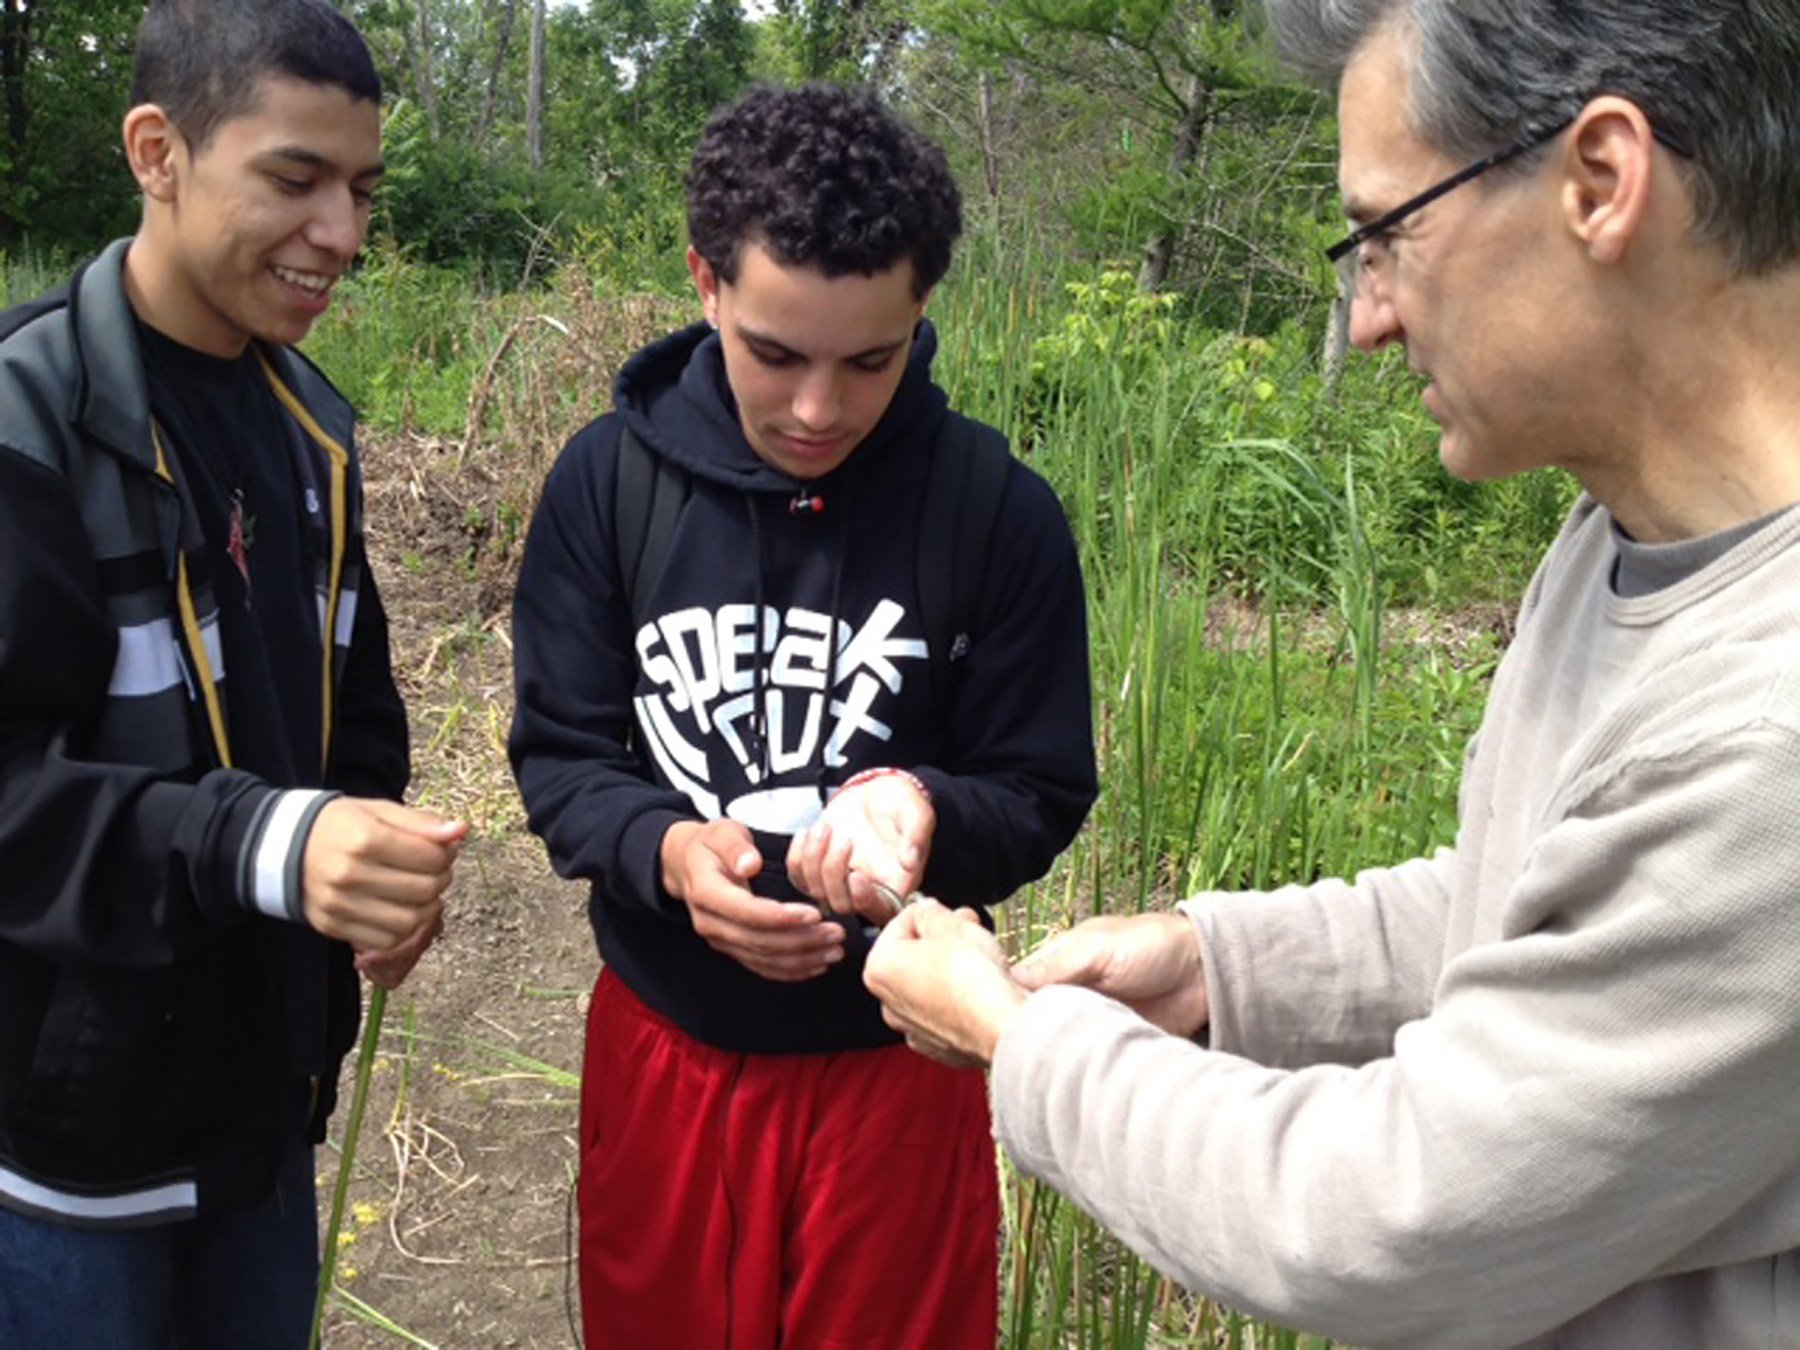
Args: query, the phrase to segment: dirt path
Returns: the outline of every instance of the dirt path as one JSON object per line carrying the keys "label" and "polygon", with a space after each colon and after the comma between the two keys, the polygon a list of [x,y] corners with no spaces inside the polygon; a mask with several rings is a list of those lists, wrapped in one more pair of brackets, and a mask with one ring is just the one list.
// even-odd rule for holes
{"label": "dirt path", "polygon": [[[454,476],[432,471],[441,446],[368,445],[372,562],[391,618],[396,674],[411,711],[416,769],[411,800],[469,819],[474,833],[459,868],[444,935],[404,987],[389,999],[340,1240],[339,1277],[342,1288],[418,1340],[414,1343],[336,1305],[327,1314],[325,1344],[333,1350],[425,1343],[441,1347],[567,1347],[578,1344],[571,1323],[569,1193],[576,1162],[576,1100],[582,1021],[597,963],[580,887],[553,877],[538,843],[527,834],[503,755],[512,680],[506,622],[511,562],[481,548]],[[340,1156],[334,1148],[320,1151],[321,1213],[327,1212]],[[343,1102],[332,1123],[334,1147],[347,1119],[353,1062],[346,1065]]]}

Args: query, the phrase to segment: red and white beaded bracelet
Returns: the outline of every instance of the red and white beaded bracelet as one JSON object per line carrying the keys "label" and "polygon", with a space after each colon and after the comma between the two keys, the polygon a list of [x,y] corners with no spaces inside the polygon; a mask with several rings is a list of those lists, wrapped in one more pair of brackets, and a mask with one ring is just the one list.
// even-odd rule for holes
{"label": "red and white beaded bracelet", "polygon": [[932,795],[928,787],[918,776],[906,769],[893,766],[868,767],[854,774],[842,784],[839,790],[842,791],[857,787],[883,776],[897,776],[912,786],[929,803],[932,799]]}

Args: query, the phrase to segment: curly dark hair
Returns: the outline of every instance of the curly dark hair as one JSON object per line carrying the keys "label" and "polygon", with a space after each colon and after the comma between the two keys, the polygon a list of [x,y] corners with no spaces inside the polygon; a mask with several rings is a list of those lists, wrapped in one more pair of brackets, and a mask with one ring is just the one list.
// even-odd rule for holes
{"label": "curly dark hair", "polygon": [[711,117],[696,147],[686,180],[689,234],[693,246],[724,282],[735,282],[742,245],[761,243],[782,265],[814,267],[826,276],[874,275],[909,257],[915,269],[915,292],[922,297],[945,273],[962,226],[960,194],[939,145],[906,124],[868,90],[815,82],[794,89],[759,85]]}

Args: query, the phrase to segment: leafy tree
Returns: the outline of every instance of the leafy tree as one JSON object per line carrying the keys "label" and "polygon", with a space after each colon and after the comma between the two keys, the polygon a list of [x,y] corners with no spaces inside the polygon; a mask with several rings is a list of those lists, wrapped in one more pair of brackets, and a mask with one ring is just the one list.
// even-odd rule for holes
{"label": "leafy tree", "polygon": [[637,103],[653,154],[682,163],[694,137],[712,110],[737,95],[750,80],[754,45],[739,0],[697,0],[689,13],[672,15],[676,21],[665,30],[653,55],[637,72]]}
{"label": "leafy tree", "polygon": [[897,49],[914,24],[908,0],[774,0],[770,15],[763,25],[763,74],[786,84],[817,80],[884,82]]}
{"label": "leafy tree", "polygon": [[356,0],[345,7],[369,44],[389,93],[418,107],[428,135],[488,146],[504,111],[522,125],[525,22],[521,22],[521,0]]}
{"label": "leafy tree", "polygon": [[[754,64],[755,39],[738,0],[602,0],[547,9],[542,40],[526,40],[539,0],[362,0],[355,11],[396,99],[386,129],[388,168],[380,224],[410,256],[438,262],[474,262],[499,278],[516,277],[531,258],[554,258],[566,247],[608,253],[679,240],[681,177],[690,145],[708,113],[748,84]],[[541,51],[542,118],[533,127],[531,51]]]}
{"label": "leafy tree", "polygon": [[[1123,247],[1139,252],[1138,283],[1150,291],[1174,285],[1193,294],[1222,326],[1264,326],[1327,295],[1328,273],[1313,261],[1314,219],[1330,181],[1318,136],[1321,108],[1316,94],[1294,87],[1274,72],[1245,28],[1237,0],[920,0],[923,23],[954,40],[989,71],[980,125],[984,147],[999,143],[991,127],[1008,93],[1015,102],[1041,103],[1076,90],[1086,96],[1085,116],[1063,124],[1065,132],[1087,126],[1085,189],[1063,206],[1077,235],[1115,258]],[[998,194],[996,168],[986,164],[988,180]]]}
{"label": "leafy tree", "polygon": [[14,247],[28,238],[37,244],[85,251],[135,225],[137,195],[120,146],[120,125],[128,100],[131,52],[142,0],[90,0],[79,6],[42,0],[0,0],[0,98],[4,101],[5,134],[0,143],[0,246]]}

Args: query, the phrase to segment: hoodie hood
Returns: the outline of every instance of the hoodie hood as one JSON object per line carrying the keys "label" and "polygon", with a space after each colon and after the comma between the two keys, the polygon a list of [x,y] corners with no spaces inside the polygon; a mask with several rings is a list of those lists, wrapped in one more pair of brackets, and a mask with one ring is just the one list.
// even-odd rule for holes
{"label": "hoodie hood", "polygon": [[801,488],[828,494],[855,465],[859,470],[887,457],[894,447],[916,444],[914,438],[937,423],[947,407],[947,396],[932,383],[930,369],[938,346],[934,328],[923,318],[915,331],[904,374],[883,417],[843,463],[829,474],[803,482],[762,461],[744,436],[725,370],[721,341],[711,326],[701,322],[644,347],[623,366],[614,384],[614,403],[638,439],[694,476],[745,492],[793,493]]}

